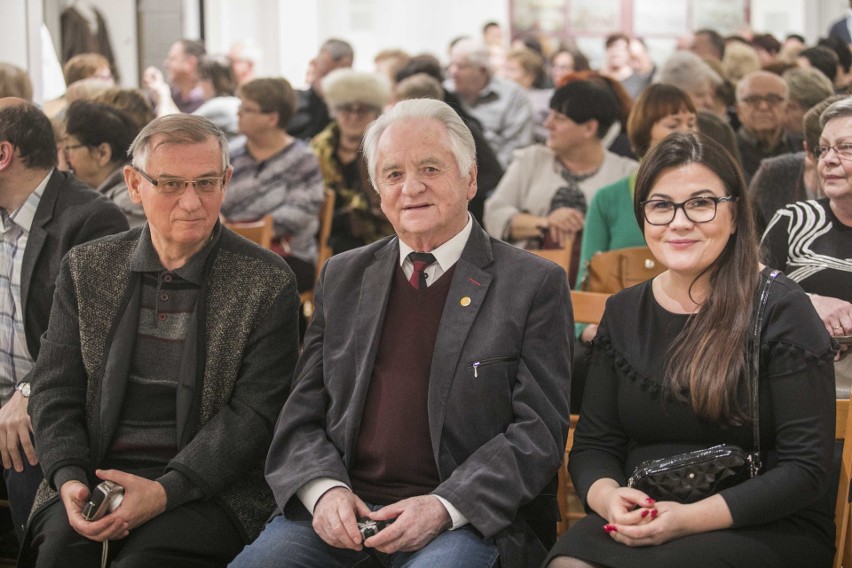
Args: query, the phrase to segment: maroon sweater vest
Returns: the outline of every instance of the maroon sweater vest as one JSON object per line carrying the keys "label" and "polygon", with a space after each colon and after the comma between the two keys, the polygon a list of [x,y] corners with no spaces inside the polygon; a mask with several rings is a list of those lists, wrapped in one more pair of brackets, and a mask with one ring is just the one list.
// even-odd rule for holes
{"label": "maroon sweater vest", "polygon": [[431,363],[441,317],[454,271],[454,266],[427,289],[416,290],[409,284],[401,268],[396,267],[370,384],[366,398],[353,463],[349,473],[355,493],[369,504],[385,505],[413,496],[431,493],[440,482],[431,444],[427,406]]}

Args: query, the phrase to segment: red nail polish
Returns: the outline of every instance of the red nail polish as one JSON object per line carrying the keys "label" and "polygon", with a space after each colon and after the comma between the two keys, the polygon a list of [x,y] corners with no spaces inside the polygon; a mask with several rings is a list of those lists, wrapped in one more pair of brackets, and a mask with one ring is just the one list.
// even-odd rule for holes
{"label": "red nail polish", "polygon": [[653,509],[651,511],[651,517],[654,518],[657,516],[659,510]]}
{"label": "red nail polish", "polygon": [[641,514],[641,517],[644,518],[649,514],[649,510],[645,509],[647,510],[643,510]]}
{"label": "red nail polish", "polygon": [[650,504],[654,504],[655,503],[654,499],[650,498],[647,498],[646,501],[646,503]]}
{"label": "red nail polish", "polygon": [[610,524],[607,524],[603,526],[603,528],[607,533],[615,531],[615,527]]}

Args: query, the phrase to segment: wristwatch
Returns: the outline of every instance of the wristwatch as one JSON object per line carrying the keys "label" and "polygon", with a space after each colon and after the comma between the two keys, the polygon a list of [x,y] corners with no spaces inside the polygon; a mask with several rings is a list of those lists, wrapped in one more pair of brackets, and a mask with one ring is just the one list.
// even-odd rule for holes
{"label": "wristwatch", "polygon": [[29,398],[30,396],[31,387],[29,382],[23,382],[16,385],[15,389],[21,393],[24,398]]}

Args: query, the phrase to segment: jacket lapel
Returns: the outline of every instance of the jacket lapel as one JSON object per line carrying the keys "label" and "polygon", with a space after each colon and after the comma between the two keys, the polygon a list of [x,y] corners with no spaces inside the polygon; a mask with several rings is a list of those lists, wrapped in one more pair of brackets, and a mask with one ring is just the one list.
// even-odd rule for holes
{"label": "jacket lapel", "polygon": [[64,182],[63,176],[54,170],[43,193],[35,213],[28,237],[21,268],[21,301],[24,321],[26,321],[28,309],[27,305],[31,283],[35,266],[46,241],[47,233],[44,226],[52,220],[54,210],[60,187]]}
{"label": "jacket lapel", "polygon": [[445,417],[446,402],[458,367],[468,363],[459,361],[466,339],[487,295],[493,276],[491,272],[486,270],[493,260],[490,241],[487,235],[479,226],[475,224],[461,257],[456,265],[439,328],[432,360],[428,400],[428,410],[430,426],[430,434],[436,464],[440,464],[439,455],[441,433]]}
{"label": "jacket lapel", "polygon": [[376,252],[372,261],[365,266],[362,278],[355,314],[353,330],[355,349],[354,359],[356,367],[352,398],[346,429],[346,449],[345,456],[352,456],[354,452],[354,444],[360,425],[363,408],[371,377],[391,287],[393,272],[396,268],[399,260],[398,238],[391,238],[387,244]]}

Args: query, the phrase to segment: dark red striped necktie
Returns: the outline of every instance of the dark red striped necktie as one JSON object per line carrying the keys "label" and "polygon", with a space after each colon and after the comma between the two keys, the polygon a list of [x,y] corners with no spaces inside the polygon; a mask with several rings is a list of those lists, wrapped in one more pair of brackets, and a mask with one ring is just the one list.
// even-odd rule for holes
{"label": "dark red striped necktie", "polygon": [[411,260],[414,270],[408,282],[416,289],[427,288],[426,278],[427,279],[425,271],[427,267],[435,262],[435,257],[430,253],[423,253],[413,252],[408,255],[409,260]]}

